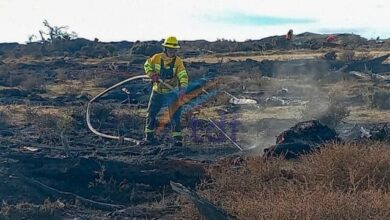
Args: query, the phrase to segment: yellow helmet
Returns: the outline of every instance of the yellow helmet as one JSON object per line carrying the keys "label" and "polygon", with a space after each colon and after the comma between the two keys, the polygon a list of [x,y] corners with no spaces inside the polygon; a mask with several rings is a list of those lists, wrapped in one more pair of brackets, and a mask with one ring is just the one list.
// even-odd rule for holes
{"label": "yellow helmet", "polygon": [[165,39],[163,44],[161,45],[168,48],[176,49],[180,48],[177,38],[173,36],[170,36]]}

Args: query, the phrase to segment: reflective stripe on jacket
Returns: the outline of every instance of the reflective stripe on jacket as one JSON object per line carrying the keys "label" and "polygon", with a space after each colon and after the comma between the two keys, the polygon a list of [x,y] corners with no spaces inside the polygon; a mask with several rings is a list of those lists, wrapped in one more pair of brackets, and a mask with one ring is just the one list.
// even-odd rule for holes
{"label": "reflective stripe on jacket", "polygon": [[[173,58],[168,57],[165,53],[157,53],[145,61],[144,67],[146,75],[150,76],[150,72],[154,71],[159,74],[159,77],[166,83],[174,87],[186,87],[188,84],[188,75],[181,58],[177,56]],[[171,91],[160,83],[154,83],[153,87],[153,91],[160,93],[165,93]],[[173,71],[173,74],[167,76],[165,73],[169,73],[169,72]],[[162,70],[161,64],[165,65]],[[172,66],[172,70],[168,70],[171,68]]]}

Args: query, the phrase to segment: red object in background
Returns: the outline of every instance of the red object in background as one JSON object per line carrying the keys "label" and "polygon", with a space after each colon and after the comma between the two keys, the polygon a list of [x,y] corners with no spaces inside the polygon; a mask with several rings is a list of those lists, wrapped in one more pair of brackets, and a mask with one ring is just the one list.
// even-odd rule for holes
{"label": "red object in background", "polygon": [[335,39],[337,39],[335,35],[329,35],[326,39],[327,42],[333,42],[337,40]]}

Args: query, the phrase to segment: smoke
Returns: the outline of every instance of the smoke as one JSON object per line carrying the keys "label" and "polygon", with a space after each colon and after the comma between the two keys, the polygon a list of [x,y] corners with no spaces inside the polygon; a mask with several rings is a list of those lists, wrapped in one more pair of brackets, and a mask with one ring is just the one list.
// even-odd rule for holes
{"label": "smoke", "polygon": [[323,86],[324,82],[323,79],[329,77],[329,66],[324,62],[317,62],[313,60],[308,61],[304,60],[281,62],[275,61],[273,72],[273,78],[262,77],[259,81],[254,81],[247,83],[246,87],[250,88],[254,84],[261,84],[261,89],[265,91],[262,96],[248,97],[245,98],[254,98],[260,102],[257,107],[240,106],[238,111],[240,123],[237,136],[242,147],[255,154],[262,153],[265,148],[275,144],[276,138],[280,133],[290,128],[298,122],[315,119],[321,119],[327,114],[330,107],[330,99],[328,93]]}

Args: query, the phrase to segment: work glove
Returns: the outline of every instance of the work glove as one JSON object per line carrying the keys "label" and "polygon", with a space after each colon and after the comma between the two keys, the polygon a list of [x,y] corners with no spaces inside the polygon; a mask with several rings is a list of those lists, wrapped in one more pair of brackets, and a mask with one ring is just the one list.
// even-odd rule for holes
{"label": "work glove", "polygon": [[180,88],[179,93],[179,97],[178,97],[180,102],[184,102],[184,100],[186,93],[186,88],[182,87],[184,88]]}
{"label": "work glove", "polygon": [[157,73],[153,72],[150,74],[150,77],[152,81],[152,83],[155,83],[159,81],[159,75]]}

